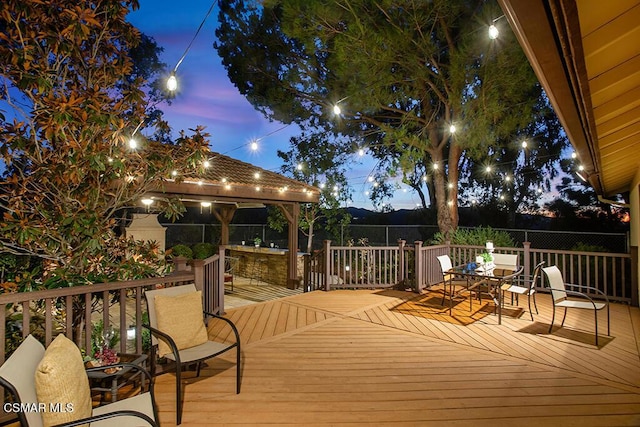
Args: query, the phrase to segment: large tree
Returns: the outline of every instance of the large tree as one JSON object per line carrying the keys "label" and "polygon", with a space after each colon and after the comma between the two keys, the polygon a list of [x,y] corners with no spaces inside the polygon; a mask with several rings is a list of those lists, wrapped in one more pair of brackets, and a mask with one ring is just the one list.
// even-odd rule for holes
{"label": "large tree", "polygon": [[[500,151],[500,145],[512,143],[534,119],[537,104],[543,94],[526,59],[503,19],[495,23],[501,26],[501,38],[491,41],[487,36],[487,27],[502,14],[493,0],[436,0],[420,2],[409,0],[336,0],[324,2],[311,2],[304,0],[266,0],[262,6],[240,0],[221,0],[220,26],[216,32],[219,41],[216,46],[231,79],[256,107],[271,118],[288,122],[316,120],[334,124],[337,132],[358,137],[381,162],[380,176],[397,176],[418,190],[425,206],[428,198],[436,203],[438,228],[446,234],[456,228],[458,220],[458,196],[461,167],[466,159],[490,158]],[[337,102],[341,107],[341,121],[332,115],[332,107]],[[426,196],[423,190],[428,188],[435,194]]]}
{"label": "large tree", "polygon": [[[290,150],[278,150],[278,156],[283,162],[281,172],[297,180],[321,188],[319,203],[305,203],[301,205],[299,228],[307,237],[306,251],[310,253],[313,248],[314,235],[322,228],[331,239],[339,238],[343,226],[349,223],[350,217],[346,210],[346,204],[350,198],[350,192],[346,176],[349,162],[348,154],[344,152],[345,143],[341,143],[340,137],[329,138],[326,132],[314,131],[310,133],[303,131],[301,135],[292,137]],[[272,209],[268,218],[270,227],[282,232],[286,223],[284,216],[278,210]]]}
{"label": "large tree", "polygon": [[[128,12],[139,5],[135,0],[52,0],[43,2],[15,0],[5,0],[0,5],[0,152],[4,166],[0,195],[0,205],[3,215],[0,227],[1,251],[38,257],[48,260],[46,275],[59,277],[49,283],[67,286],[105,277],[105,270],[120,275],[126,270],[117,267],[127,254],[134,258],[142,247],[119,237],[117,231],[118,217],[124,209],[140,205],[140,198],[150,189],[157,189],[175,171],[198,168],[207,146],[206,136],[199,129],[189,136],[184,134],[173,145],[150,140],[142,136],[142,130],[152,125],[166,136],[167,126],[154,106],[161,94],[153,90],[150,75],[158,77],[161,70],[157,60],[157,46],[145,37],[125,19]],[[184,209],[177,200],[167,200],[165,207],[169,214],[177,215]],[[149,63],[141,63],[143,56]]]}

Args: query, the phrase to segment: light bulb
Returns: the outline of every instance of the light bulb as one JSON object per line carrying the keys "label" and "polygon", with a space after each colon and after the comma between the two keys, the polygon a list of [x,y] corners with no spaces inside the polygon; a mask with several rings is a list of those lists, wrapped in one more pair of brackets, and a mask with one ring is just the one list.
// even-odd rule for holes
{"label": "light bulb", "polygon": [[334,105],[333,109],[333,113],[336,115],[340,115],[341,113],[341,109],[337,103],[336,105]]}
{"label": "light bulb", "polygon": [[204,168],[209,168],[211,165],[209,161],[207,160],[206,159],[203,163]]}
{"label": "light bulb", "polygon": [[258,149],[258,145],[257,141],[254,140],[253,143],[252,141],[250,147],[252,151],[257,151]]}
{"label": "light bulb", "polygon": [[358,150],[358,155],[360,156],[364,156],[365,153],[364,148],[363,150],[362,148]]}
{"label": "light bulb", "polygon": [[449,128],[450,133],[452,134],[456,132],[456,126],[453,124],[451,124]]}
{"label": "light bulb", "polygon": [[526,140],[522,141],[522,144],[521,144],[523,148],[527,148],[528,144]]}
{"label": "light bulb", "polygon": [[201,202],[201,206],[204,207],[211,207],[211,202],[206,201],[202,201],[204,202]]}
{"label": "light bulb", "polygon": [[172,73],[168,79],[167,82],[167,88],[168,90],[173,92],[174,91],[177,89],[177,80],[174,74]]}
{"label": "light bulb", "polygon": [[493,25],[489,26],[488,33],[490,39],[496,39],[499,35],[499,31],[496,26],[492,24]]}
{"label": "light bulb", "polygon": [[149,205],[153,204],[153,199],[147,198],[143,198],[145,199],[141,199],[141,203],[146,206],[151,206]]}
{"label": "light bulb", "polygon": [[137,141],[133,138],[131,138],[128,143],[130,149],[134,149],[133,150],[137,149],[138,145]]}

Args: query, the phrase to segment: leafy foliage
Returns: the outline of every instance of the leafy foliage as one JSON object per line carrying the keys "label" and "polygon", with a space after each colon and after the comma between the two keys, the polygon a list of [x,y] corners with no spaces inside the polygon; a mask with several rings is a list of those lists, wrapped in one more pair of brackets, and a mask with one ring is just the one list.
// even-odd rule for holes
{"label": "leafy foliage", "polygon": [[192,249],[193,253],[193,259],[204,259],[208,258],[212,256],[217,253],[217,248],[214,244],[207,242],[202,242],[193,245]]}
{"label": "leafy foliage", "polygon": [[174,246],[169,250],[167,252],[168,255],[175,257],[179,256],[182,257],[189,259],[193,258],[193,250],[188,246],[184,244],[179,244]]}
{"label": "leafy foliage", "polygon": [[[487,23],[502,13],[494,1],[441,0],[422,2],[406,0],[350,1],[347,8],[342,2],[310,2],[306,0],[271,0],[261,4],[240,0],[221,0],[216,47],[232,81],[256,108],[272,119],[303,124],[347,136],[344,147],[365,146],[379,161],[376,176],[381,180],[371,193],[374,197],[387,198],[395,188],[388,180],[401,180],[418,192],[424,207],[435,202],[439,229],[447,235],[458,226],[457,208],[460,184],[476,184],[482,181],[472,173],[474,168],[489,162],[509,161],[527,168],[530,178],[513,198],[512,210],[536,197],[535,188],[544,180],[559,145],[564,143],[552,121],[546,98],[514,36],[503,25],[500,39],[491,44],[480,42]],[[528,154],[543,159],[544,169],[536,166],[508,147],[525,136],[548,139],[556,145]],[[330,112],[332,105],[339,102],[342,112],[339,118]],[[453,135],[449,129],[452,122],[459,128]],[[491,197],[498,197],[501,193],[490,192]]]}
{"label": "leafy foliage", "polygon": [[[449,236],[450,244],[461,245],[484,246],[487,241],[492,241],[495,247],[514,247],[515,244],[512,238],[506,231],[496,230],[490,227],[476,227],[478,228],[467,229],[459,228]],[[430,244],[444,244],[447,240],[444,234],[438,231],[434,236]]]}
{"label": "leafy foliage", "polygon": [[[158,190],[173,171],[195,170],[206,151],[206,134],[196,128],[191,136],[182,135],[173,145],[145,139],[140,132],[152,124],[160,134],[169,128],[149,101],[160,95],[147,78],[160,72],[162,66],[150,55],[148,63],[136,65],[132,58],[141,54],[135,50],[157,52],[157,46],[125,20],[129,9],[138,7],[137,1],[56,0],[44,2],[6,0],[0,6],[0,109],[5,117],[0,122],[1,143],[0,152],[5,167],[0,190],[0,205],[3,215],[0,227],[2,251],[44,259],[42,287],[59,287],[115,279],[120,280],[158,274],[165,268],[157,256],[157,249],[119,236],[117,218],[149,191]],[[165,211],[172,218],[184,209],[178,200],[165,200]],[[128,142],[135,133],[139,148],[133,150]]]}

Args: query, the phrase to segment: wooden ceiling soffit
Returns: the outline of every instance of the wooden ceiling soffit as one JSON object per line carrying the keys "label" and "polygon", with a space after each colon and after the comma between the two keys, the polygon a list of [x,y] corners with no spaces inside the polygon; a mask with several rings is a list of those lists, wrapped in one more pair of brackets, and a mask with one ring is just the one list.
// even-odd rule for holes
{"label": "wooden ceiling soffit", "polygon": [[584,60],[577,8],[574,0],[498,0],[501,7],[540,82],[544,88],[565,131],[575,149],[581,163],[584,167],[590,183],[598,194],[603,194],[604,190],[600,176],[601,164],[592,112],[588,80]]}

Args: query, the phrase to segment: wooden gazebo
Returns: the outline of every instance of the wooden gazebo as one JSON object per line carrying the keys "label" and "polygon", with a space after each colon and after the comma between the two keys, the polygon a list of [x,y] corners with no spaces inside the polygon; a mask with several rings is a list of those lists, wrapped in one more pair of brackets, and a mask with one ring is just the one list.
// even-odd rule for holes
{"label": "wooden gazebo", "polygon": [[281,175],[215,152],[211,152],[208,164],[203,173],[183,176],[178,179],[165,181],[157,191],[148,193],[148,197],[157,198],[178,197],[187,205],[211,204],[211,211],[221,224],[221,245],[229,245],[229,225],[237,208],[276,205],[288,220],[288,272],[287,286],[293,285],[297,278],[298,223],[300,212],[300,203],[318,203],[320,194],[320,189]]}

